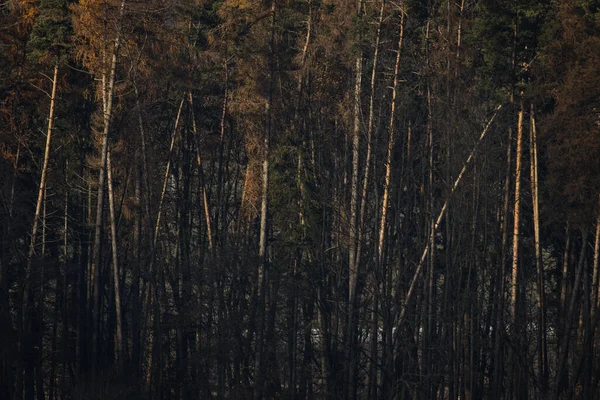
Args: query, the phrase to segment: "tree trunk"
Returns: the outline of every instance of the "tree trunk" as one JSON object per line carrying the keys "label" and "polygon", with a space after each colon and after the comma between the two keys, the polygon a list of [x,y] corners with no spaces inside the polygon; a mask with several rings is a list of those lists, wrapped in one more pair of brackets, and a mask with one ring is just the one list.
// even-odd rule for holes
{"label": "tree trunk", "polygon": [[[46,190],[46,185],[48,166],[50,157],[50,153],[56,98],[58,70],[58,64],[55,64],[54,69],[49,113],[45,148],[37,200],[33,223],[25,273],[26,278],[24,290],[23,313],[23,318],[27,319],[28,309],[34,305],[28,304],[28,296],[31,286],[32,270],[31,272],[32,263],[35,251],[38,227]],[[24,326],[27,326],[27,322],[24,320]]]}
{"label": "tree trunk", "polygon": [[518,355],[522,348],[521,344],[523,340],[520,336],[520,316],[521,312],[517,310],[519,292],[518,288],[519,282],[519,250],[521,189],[523,133],[523,119],[524,111],[522,95],[521,97],[518,116],[517,137],[515,179],[515,197],[513,213],[513,244],[511,284],[510,311],[512,327],[511,331],[515,348],[511,352],[511,357],[513,372],[512,383],[513,381],[513,398],[521,398],[524,385],[525,374],[521,369],[521,364],[518,360]]}
{"label": "tree trunk", "polygon": [[[192,115],[192,124],[195,143],[196,141],[196,159],[199,171],[201,189],[203,198],[203,206],[207,230],[207,234],[209,246],[209,250],[214,251],[213,238],[213,232],[210,214],[210,207],[209,207],[205,180],[202,163],[200,147],[200,138],[195,119],[195,115],[193,105],[193,96],[191,90],[189,93],[189,99]],[[218,208],[216,214],[218,216]]]}
{"label": "tree trunk", "polygon": [[[120,30],[118,31],[114,43],[109,71],[104,70],[102,74],[103,124],[101,156],[101,162],[99,174],[96,217],[92,261],[90,274],[93,300],[92,325],[91,367],[92,375],[97,374],[97,368],[98,356],[100,349],[99,342],[100,306],[100,292],[101,246],[104,203],[105,177],[109,139],[110,126],[113,102],[115,77],[118,54],[121,42]],[[125,0],[122,0],[119,10],[119,14],[118,19],[120,20],[124,14]]]}
{"label": "tree trunk", "polygon": [[[356,351],[355,344],[356,332],[355,322],[358,318],[355,308],[356,304],[358,280],[359,272],[357,268],[356,256],[357,234],[357,219],[359,164],[359,153],[362,106],[361,108],[363,57],[362,51],[359,51],[355,64],[354,109],[354,120],[352,140],[352,163],[350,211],[349,214],[350,221],[348,234],[350,243],[349,249],[348,282],[348,305],[346,343],[348,354],[347,373],[348,385],[344,385],[344,399],[355,398],[356,387],[355,383],[356,379],[355,365],[356,361]],[[363,5],[362,0],[358,0],[357,5],[357,16],[361,16]]]}
{"label": "tree trunk", "polygon": [[548,367],[547,352],[546,329],[545,295],[544,272],[544,268],[541,253],[539,218],[539,196],[538,173],[537,140],[534,106],[531,103],[530,110],[530,164],[531,188],[533,207],[534,239],[535,254],[536,260],[537,280],[538,326],[539,354],[539,377],[541,384],[541,396],[545,398],[548,388]]}
{"label": "tree trunk", "polygon": [[570,333],[574,317],[574,313],[578,295],[579,288],[583,275],[585,260],[585,256],[587,244],[587,232],[582,230],[581,243],[581,248],[577,271],[567,311],[565,315],[566,321],[564,329],[562,333],[562,338],[559,338],[559,348],[555,379],[555,386],[554,399],[558,400],[564,387],[564,381],[569,372],[565,370],[571,335]]}
{"label": "tree trunk", "polygon": [[[153,234],[148,271],[150,280],[146,293],[144,304],[144,309],[148,316],[152,313],[152,321],[154,332],[150,337],[146,376],[146,385],[148,390],[152,391],[152,374],[156,364],[160,364],[160,360],[157,361],[155,356],[160,354],[159,347],[160,349],[160,309],[158,293],[158,283],[155,269],[156,259],[156,252],[160,230],[163,209],[171,167],[173,152],[176,141],[178,128],[185,97],[180,101],[171,139],[167,163],[165,170],[162,187]],[[144,316],[144,327],[147,325]],[[158,381],[155,386],[158,387]]]}
{"label": "tree trunk", "polygon": [[521,101],[518,117],[517,138],[516,158],[515,177],[515,199],[513,213],[514,218],[513,235],[512,271],[511,280],[511,301],[510,312],[513,325],[517,323],[517,306],[518,284],[518,258],[520,226],[520,214],[521,192],[522,159],[523,125],[523,105]]}
{"label": "tree trunk", "polygon": [[[482,141],[487,133],[491,124],[502,107],[498,106],[482,132],[478,141],[465,162],[459,174],[453,184],[447,199],[445,201],[435,221],[434,228],[431,230],[430,235],[435,235],[447,208],[449,202],[461,181],[463,176],[471,162],[476,151],[479,145]],[[399,337],[401,333],[401,327],[405,320],[407,308],[414,294],[414,290],[422,269],[424,263],[428,256],[431,240],[428,240],[412,278],[404,303],[401,307],[400,312],[396,326],[395,343],[396,346],[399,342]]]}
{"label": "tree trunk", "polygon": [[116,351],[115,358],[119,370],[122,370],[124,363],[124,354],[122,326],[121,303],[119,276],[117,245],[117,230],[115,214],[113,183],[112,178],[111,155],[110,149],[107,153],[107,171],[108,185],[109,203],[112,255],[113,275],[113,279],[115,302],[116,328]]}
{"label": "tree trunk", "polygon": [[257,274],[256,289],[257,312],[256,313],[256,353],[254,373],[255,377],[253,397],[257,400],[262,398],[264,390],[264,350],[263,335],[265,320],[265,302],[267,258],[267,242],[268,228],[267,224],[268,210],[269,172],[270,142],[272,126],[272,115],[271,110],[273,93],[275,46],[275,22],[276,2],[273,0],[271,6],[270,38],[268,60],[268,91],[266,100],[264,113],[265,129],[263,141],[263,152],[261,204],[260,223],[259,246],[259,262]]}

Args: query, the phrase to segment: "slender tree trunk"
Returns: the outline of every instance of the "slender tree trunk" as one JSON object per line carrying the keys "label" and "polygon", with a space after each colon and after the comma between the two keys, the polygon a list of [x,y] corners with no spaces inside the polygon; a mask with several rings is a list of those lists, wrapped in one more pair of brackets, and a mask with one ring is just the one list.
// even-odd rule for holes
{"label": "slender tree trunk", "polygon": [[587,244],[587,232],[582,230],[581,244],[581,248],[577,271],[573,287],[566,314],[566,321],[564,329],[562,333],[562,338],[559,338],[559,349],[556,370],[554,399],[558,400],[565,386],[564,383],[569,371],[565,371],[565,367],[569,350],[569,345],[571,337],[571,329],[574,317],[575,308],[577,301],[579,288],[583,275],[585,260],[585,256]]}
{"label": "slender tree trunk", "polygon": [[[392,90],[392,96],[390,106],[390,114],[388,128],[389,136],[386,156],[384,186],[381,209],[381,215],[379,225],[377,248],[377,269],[383,268],[384,254],[385,236],[387,221],[388,207],[390,194],[393,152],[395,137],[395,126],[396,104],[398,92],[398,83],[399,67],[401,60],[404,35],[404,25],[405,17],[404,2],[400,6],[400,20],[398,34],[398,38]],[[388,285],[391,285],[391,276],[388,276]],[[374,288],[376,294],[379,288]],[[386,270],[391,271],[388,266]]]}
{"label": "slender tree trunk", "polygon": [[141,231],[142,217],[141,180],[140,151],[136,149],[135,157],[134,197],[136,206],[133,230],[133,265],[131,289],[132,304],[131,323],[131,363],[133,368],[134,386],[137,392],[139,389],[139,380],[141,369],[141,341],[140,332],[141,326],[140,321],[142,317],[140,299],[141,260],[141,248],[142,242]]}
{"label": "slender tree trunk", "polygon": [[[160,358],[157,362],[155,355],[160,355],[160,322],[159,318],[160,314],[160,309],[158,291],[159,282],[157,278],[155,269],[156,259],[156,252],[160,230],[161,220],[168,182],[171,171],[172,158],[177,136],[181,112],[186,98],[182,98],[178,110],[171,139],[168,158],[163,180],[161,195],[159,201],[152,242],[152,246],[150,252],[150,260],[148,269],[150,280],[149,287],[147,288],[144,303],[144,309],[148,315],[152,312],[152,322],[154,330],[153,334],[149,335],[150,342],[148,345],[149,349],[148,356],[146,376],[146,388],[152,392],[152,384],[151,380],[155,365],[160,364]],[[158,382],[156,382],[156,388],[158,388]],[[146,326],[146,320],[143,325]]]}
{"label": "slender tree trunk", "polygon": [[355,263],[354,269],[358,268],[358,264],[360,260],[363,240],[364,222],[367,205],[367,199],[372,152],[372,139],[374,127],[374,103],[376,91],[376,86],[377,70],[379,55],[379,49],[381,37],[381,31],[386,0],[381,0],[381,3],[375,40],[371,78],[369,104],[369,115],[367,133],[367,151],[365,161],[365,167],[362,185],[362,190],[360,200],[360,205]]}
{"label": "slender tree trunk", "polygon": [[[224,211],[222,219],[218,217],[224,208],[222,204],[223,200],[223,185],[224,163],[225,129],[226,131],[226,119],[228,111],[228,100],[229,92],[228,88],[229,84],[229,72],[228,59],[224,63],[224,68],[225,74],[223,100],[220,122],[219,154],[217,179],[218,183],[217,190],[217,203],[215,215],[215,242],[219,242],[221,239],[220,235],[226,236],[226,230],[227,225],[226,214]],[[220,221],[221,227],[219,224]]]}
{"label": "slender tree trunk", "polygon": [[[430,235],[435,235],[447,208],[449,202],[461,181],[463,176],[471,162],[478,147],[486,135],[493,121],[500,110],[502,106],[498,106],[486,125],[480,136],[478,141],[467,158],[459,174],[453,184],[447,199],[445,201],[435,221],[434,229],[431,230]],[[394,345],[398,345],[401,332],[400,328],[404,322],[406,317],[406,312],[411,300],[424,263],[429,253],[431,240],[428,240],[412,278],[404,303],[401,307],[400,312],[396,326],[395,342]]]}
{"label": "slender tree trunk", "polygon": [[[192,124],[195,143],[196,141],[196,159],[199,170],[200,182],[203,200],[203,207],[205,218],[209,246],[209,250],[214,251],[213,236],[213,232],[208,201],[206,186],[201,157],[200,143],[200,139],[196,124],[193,103],[193,96],[191,90],[189,93],[189,100],[192,111]],[[227,107],[225,103],[223,107]],[[216,214],[219,213],[218,208]]]}
{"label": "slender tree trunk", "polygon": [[[600,284],[599,280],[600,278],[599,264],[600,252],[600,207],[599,208],[598,215],[596,221],[595,238],[594,245],[593,264],[592,287],[592,298],[591,302],[594,316],[600,309],[600,292],[599,288]],[[600,205],[600,194],[598,197]]]}
{"label": "slender tree trunk", "polygon": [[[13,215],[14,194],[17,177],[20,154],[20,144],[19,142],[14,161],[12,179],[10,189],[10,196],[8,202],[8,218],[0,229],[0,326],[12,327],[13,325],[9,292],[10,283],[7,274],[8,255],[9,251],[6,238],[10,238]],[[0,353],[0,398],[12,399],[15,394],[15,388],[19,399],[22,394],[23,370],[21,362],[15,360],[14,355],[9,352],[4,351]],[[15,338],[7,339],[4,344],[9,348],[16,345],[19,350],[23,349],[23,334],[20,341]],[[17,326],[21,326],[23,319],[21,316],[22,310],[16,312]]]}
{"label": "slender tree trunk", "polygon": [[508,132],[507,150],[506,155],[507,159],[505,180],[504,183],[504,194],[500,228],[502,236],[500,254],[500,267],[497,275],[498,287],[496,302],[493,333],[494,337],[493,370],[493,378],[491,388],[491,394],[493,399],[499,399],[502,394],[502,385],[504,368],[503,359],[503,341],[504,335],[500,332],[504,325],[504,310],[505,298],[506,276],[506,258],[508,238],[508,224],[510,196],[510,186],[513,131],[511,127]]}
{"label": "slender tree trunk", "polygon": [[[362,51],[359,51],[355,64],[355,82],[353,98],[354,102],[354,119],[352,139],[352,166],[349,221],[349,241],[350,239],[348,274],[349,278],[348,283],[348,310],[347,319],[348,323],[346,336],[347,342],[346,344],[348,353],[347,373],[348,385],[344,385],[344,399],[355,398],[356,388],[355,382],[356,378],[355,365],[356,361],[355,330],[355,321],[359,318],[355,315],[356,311],[356,303],[359,272],[356,258],[357,232],[358,183],[359,175],[359,153],[361,126],[361,118],[362,110],[361,103],[362,89],[363,57]],[[357,0],[357,16],[361,16],[362,12],[363,4],[362,0]]]}
{"label": "slender tree trunk", "polygon": [[548,367],[547,352],[546,329],[545,297],[544,268],[541,253],[539,217],[539,196],[538,173],[537,140],[534,106],[531,103],[530,110],[530,161],[531,189],[533,206],[534,232],[534,242],[536,262],[537,278],[538,327],[539,353],[539,377],[541,384],[541,394],[544,398],[548,389]]}
{"label": "slender tree trunk", "polygon": [[515,325],[517,321],[517,306],[518,284],[518,266],[520,223],[521,184],[522,166],[523,118],[523,105],[521,101],[518,117],[517,138],[516,158],[515,177],[515,199],[513,213],[514,218],[513,237],[512,271],[511,280],[511,304],[510,311],[512,322]]}
{"label": "slender tree trunk", "polygon": [[[28,293],[30,289],[32,273],[31,268],[35,252],[37,235],[44,197],[46,192],[46,185],[48,166],[50,158],[50,152],[55,110],[58,72],[58,63],[54,66],[48,123],[46,137],[46,142],[43,161],[37,200],[33,223],[30,243],[27,257],[27,261],[25,273],[26,278],[24,291],[23,312],[23,318],[27,320],[28,310],[32,305],[28,303]],[[26,321],[23,326],[27,326]]]}
{"label": "slender tree trunk", "polygon": [[259,243],[259,262],[257,274],[256,291],[257,308],[256,317],[256,353],[254,373],[255,375],[254,390],[253,395],[255,400],[261,399],[264,391],[264,352],[263,333],[265,321],[265,309],[266,271],[268,262],[267,245],[268,225],[267,227],[268,208],[269,174],[270,142],[273,122],[271,109],[273,94],[275,46],[275,22],[276,2],[273,0],[271,6],[270,36],[268,62],[268,91],[266,100],[264,113],[265,129],[263,141],[262,185],[261,200],[260,226]]}
{"label": "slender tree trunk", "polygon": [[69,331],[68,326],[68,287],[69,265],[69,254],[68,247],[69,243],[68,239],[69,217],[69,193],[68,170],[68,160],[65,167],[65,194],[63,232],[63,248],[64,266],[62,288],[62,318],[63,320],[61,336],[62,344],[62,366],[60,394],[61,399],[65,398],[67,377],[66,375],[68,350],[67,346],[68,342],[67,337]]}
{"label": "slender tree trunk", "polygon": [[[32,291],[32,263],[35,253],[40,218],[43,211],[42,229],[43,233],[42,254],[45,248],[45,201],[47,174],[50,155],[51,144],[56,98],[58,71],[58,64],[55,63],[52,83],[52,87],[45,148],[35,213],[33,220],[32,230],[25,270],[25,280],[23,288],[22,306],[21,353],[26,354],[39,353],[36,369],[38,396],[41,388],[43,396],[43,384],[40,389],[41,367],[41,356],[42,348],[32,342],[33,334],[41,343],[43,320],[43,288],[44,282],[43,271],[44,267],[42,263],[40,300],[37,309],[37,316],[35,310],[35,297]],[[33,374],[33,365],[28,366],[26,360],[25,365],[25,379],[26,385],[25,390],[26,396],[33,398],[33,376],[26,376]],[[40,326],[32,327],[38,320]],[[8,214],[12,214],[12,207]]]}
{"label": "slender tree trunk", "polygon": [[383,197],[382,201],[381,216],[379,227],[379,234],[377,252],[377,261],[380,266],[383,259],[383,249],[385,238],[385,230],[387,219],[387,213],[390,193],[393,151],[395,130],[394,129],[395,119],[396,101],[398,89],[398,75],[401,58],[401,52],[404,33],[404,19],[405,11],[401,9],[401,15],[399,31],[398,48],[396,55],[392,93],[390,116],[388,128],[389,134],[385,167],[385,176]]}
{"label": "slender tree trunk", "polygon": [[523,381],[524,377],[521,370],[521,364],[518,360],[518,354],[522,349],[522,344],[523,339],[520,335],[520,312],[517,310],[519,298],[519,246],[520,224],[521,200],[522,151],[523,143],[523,115],[524,113],[522,95],[521,98],[518,116],[516,157],[515,176],[515,197],[513,213],[513,242],[512,265],[510,307],[511,322],[512,324],[511,334],[516,348],[510,352],[513,372],[512,380],[513,384],[513,398],[520,398],[521,394],[521,390],[524,386]]}
{"label": "slender tree trunk", "polygon": [[116,345],[117,349],[115,356],[119,370],[121,370],[124,364],[124,357],[123,334],[122,325],[121,302],[119,276],[117,239],[117,230],[115,214],[113,183],[112,178],[111,155],[110,149],[107,153],[107,172],[108,184],[109,204],[112,253],[113,277],[116,323]]}
{"label": "slender tree trunk", "polygon": [[[92,319],[92,345],[91,366],[92,376],[97,373],[98,356],[100,349],[99,342],[100,306],[100,292],[101,246],[104,203],[105,178],[109,140],[110,126],[114,93],[114,86],[118,54],[121,42],[120,29],[114,40],[114,46],[111,57],[110,67],[109,71],[104,70],[102,78],[103,113],[103,126],[101,156],[101,162],[99,174],[97,200],[97,204],[93,251],[91,270],[92,302],[93,306]],[[125,0],[122,0],[119,10],[119,22],[124,14]]]}

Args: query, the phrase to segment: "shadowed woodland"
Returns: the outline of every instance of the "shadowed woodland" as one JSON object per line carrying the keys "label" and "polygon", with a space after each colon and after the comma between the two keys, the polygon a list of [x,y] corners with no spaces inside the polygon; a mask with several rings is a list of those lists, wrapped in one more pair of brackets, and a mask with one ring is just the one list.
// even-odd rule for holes
{"label": "shadowed woodland", "polygon": [[600,0],[0,0],[0,398],[9,400],[78,399],[584,399],[600,398],[600,270]]}

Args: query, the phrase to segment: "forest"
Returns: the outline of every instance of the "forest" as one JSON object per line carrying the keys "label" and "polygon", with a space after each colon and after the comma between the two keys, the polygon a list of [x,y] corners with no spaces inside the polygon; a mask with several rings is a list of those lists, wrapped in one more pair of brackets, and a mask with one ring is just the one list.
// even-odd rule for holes
{"label": "forest", "polygon": [[0,0],[0,398],[9,400],[106,399],[340,399],[344,400],[491,399],[600,399],[600,0]]}

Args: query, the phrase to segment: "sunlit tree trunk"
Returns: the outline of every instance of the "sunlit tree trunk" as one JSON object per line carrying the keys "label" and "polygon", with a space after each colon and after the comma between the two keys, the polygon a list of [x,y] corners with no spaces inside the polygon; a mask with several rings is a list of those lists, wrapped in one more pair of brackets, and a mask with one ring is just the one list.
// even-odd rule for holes
{"label": "sunlit tree trunk", "polygon": [[545,397],[548,387],[548,366],[547,353],[546,330],[545,293],[544,273],[544,269],[541,251],[540,237],[539,216],[539,200],[538,167],[537,138],[535,117],[533,103],[530,107],[530,174],[531,188],[533,207],[534,241],[537,275],[537,292],[538,314],[539,366],[539,377],[541,384],[541,395]]}
{"label": "sunlit tree trunk", "polygon": [[515,164],[515,198],[513,212],[513,242],[510,305],[510,312],[512,327],[512,335],[516,347],[511,351],[513,392],[513,398],[520,398],[524,387],[526,378],[521,370],[522,364],[518,359],[517,353],[521,351],[523,339],[520,331],[520,319],[521,311],[517,310],[519,298],[519,253],[521,204],[521,186],[523,141],[523,124],[524,112],[522,95],[521,97],[518,116],[517,137]]}
{"label": "sunlit tree trunk", "polygon": [[522,169],[523,115],[523,106],[521,101],[518,117],[517,136],[516,158],[515,177],[515,197],[513,213],[514,224],[513,229],[513,242],[512,265],[510,306],[511,322],[516,325],[517,319],[517,306],[518,284],[518,273],[519,269],[518,260],[520,226],[521,181]]}

